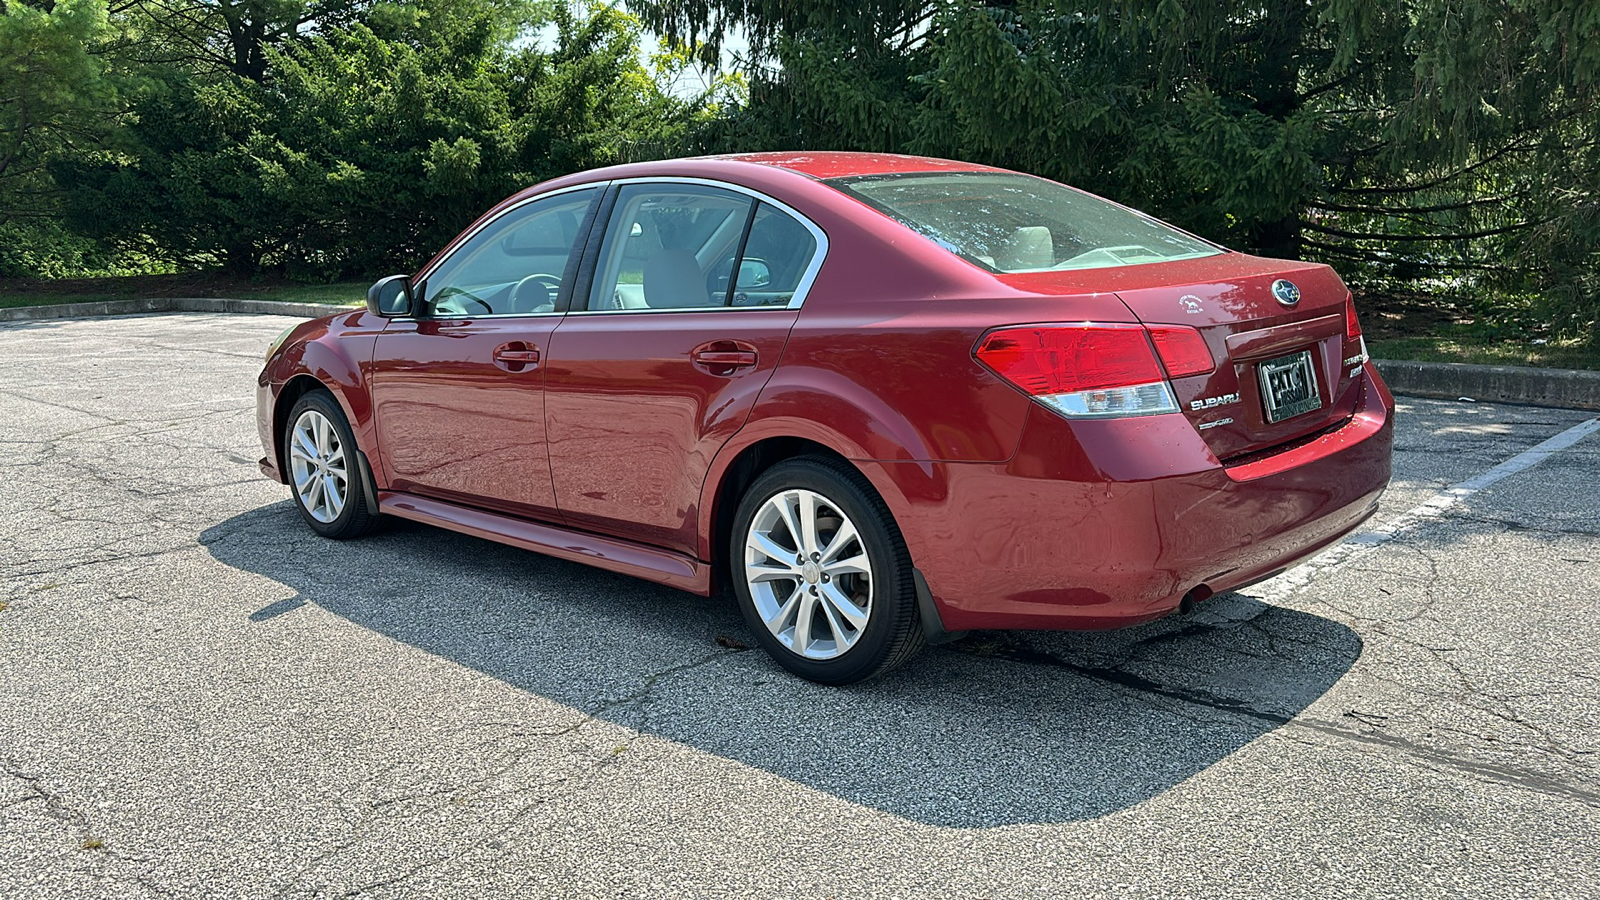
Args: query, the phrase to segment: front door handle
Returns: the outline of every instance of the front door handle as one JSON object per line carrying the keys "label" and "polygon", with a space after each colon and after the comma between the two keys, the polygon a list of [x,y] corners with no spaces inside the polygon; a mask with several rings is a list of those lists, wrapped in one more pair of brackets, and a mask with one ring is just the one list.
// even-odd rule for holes
{"label": "front door handle", "polygon": [[757,364],[758,357],[755,349],[739,342],[724,340],[705,343],[691,351],[691,358],[695,365],[717,375],[726,375],[738,370],[753,367]]}
{"label": "front door handle", "polygon": [[512,372],[520,372],[537,367],[541,357],[537,347],[522,341],[511,341],[496,347],[493,353],[493,358],[496,364]]}

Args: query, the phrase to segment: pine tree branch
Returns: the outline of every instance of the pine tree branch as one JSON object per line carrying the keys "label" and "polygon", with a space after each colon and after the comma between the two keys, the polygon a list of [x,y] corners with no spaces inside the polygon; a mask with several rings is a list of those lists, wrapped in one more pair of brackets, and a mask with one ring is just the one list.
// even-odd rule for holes
{"label": "pine tree branch", "polygon": [[1543,224],[1553,220],[1548,218],[1473,232],[1447,235],[1405,235],[1377,234],[1353,232],[1304,221],[1300,223],[1302,228],[1331,236],[1357,240],[1366,240],[1390,243],[1395,242],[1433,242],[1437,243],[1479,239],[1517,231]]}
{"label": "pine tree branch", "polygon": [[1389,207],[1355,204],[1344,204],[1328,201],[1316,200],[1311,203],[1313,208],[1337,212],[1368,213],[1383,215],[1422,214],[1460,210],[1485,205],[1503,203],[1515,198],[1503,196],[1469,199],[1460,202],[1418,207]]}

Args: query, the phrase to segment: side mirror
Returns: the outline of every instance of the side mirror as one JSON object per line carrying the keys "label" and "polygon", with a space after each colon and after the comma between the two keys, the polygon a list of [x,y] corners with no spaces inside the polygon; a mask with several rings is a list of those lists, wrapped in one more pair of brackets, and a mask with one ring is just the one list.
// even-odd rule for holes
{"label": "side mirror", "polygon": [[413,303],[412,286],[408,275],[393,275],[379,280],[367,292],[367,307],[370,312],[378,316],[389,317],[404,316],[411,312]]}
{"label": "side mirror", "polygon": [[743,259],[740,264],[737,282],[738,288],[751,289],[758,289],[770,285],[771,279],[769,266],[762,260],[756,259]]}

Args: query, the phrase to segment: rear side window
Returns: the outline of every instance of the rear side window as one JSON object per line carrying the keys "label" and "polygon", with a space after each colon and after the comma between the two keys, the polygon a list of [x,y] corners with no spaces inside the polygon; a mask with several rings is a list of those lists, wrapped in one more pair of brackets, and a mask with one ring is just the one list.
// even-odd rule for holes
{"label": "rear side window", "polygon": [[995,272],[1033,272],[1114,267],[1203,257],[1222,253],[1221,249],[1145,215],[1058,183],[1026,175],[1000,172],[965,172],[957,173],[916,173],[834,179],[827,183],[916,230],[957,255]]}
{"label": "rear side window", "polygon": [[599,258],[588,309],[607,311],[724,307],[727,293],[727,273],[731,271],[755,201],[746,195],[710,186],[648,183],[627,185],[620,189]]}
{"label": "rear side window", "polygon": [[763,202],[759,205],[746,240],[731,303],[735,306],[787,306],[794,297],[817,250],[817,241],[809,229],[783,211]]}
{"label": "rear side window", "polygon": [[818,231],[778,206],[744,193],[705,184],[668,181],[626,184],[619,188],[599,252],[587,311],[616,312],[747,307],[784,308],[803,296],[820,265],[825,240]]}

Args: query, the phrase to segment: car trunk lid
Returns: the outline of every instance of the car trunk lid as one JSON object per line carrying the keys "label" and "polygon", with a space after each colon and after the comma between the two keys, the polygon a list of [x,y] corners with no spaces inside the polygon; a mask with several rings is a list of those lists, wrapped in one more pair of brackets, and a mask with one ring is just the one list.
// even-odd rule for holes
{"label": "car trunk lid", "polygon": [[1115,294],[1146,325],[1181,325],[1199,330],[1217,365],[1211,373],[1175,379],[1171,382],[1179,405],[1217,457],[1226,462],[1269,450],[1321,431],[1350,417],[1359,398],[1354,388],[1360,340],[1347,338],[1346,308],[1350,294],[1336,274],[1327,266],[1267,259],[1234,253],[1226,254],[1227,276],[1201,282],[1120,287]]}

